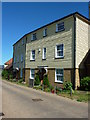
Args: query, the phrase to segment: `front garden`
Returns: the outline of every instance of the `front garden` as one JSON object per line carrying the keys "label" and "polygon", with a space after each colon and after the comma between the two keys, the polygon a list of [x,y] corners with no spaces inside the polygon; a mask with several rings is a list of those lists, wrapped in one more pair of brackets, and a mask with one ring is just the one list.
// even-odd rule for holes
{"label": "front garden", "polygon": [[[58,94],[56,95],[61,96],[69,98],[73,100],[75,100],[81,102],[88,102],[90,99],[90,77],[86,77],[82,79],[81,78],[81,82],[80,85],[81,83],[79,90],[73,90],[72,87],[72,83],[70,82],[64,82],[64,86],[63,89],[59,87],[55,86],[52,86],[49,82],[47,74],[46,76],[45,74],[42,82],[42,80],[40,81],[38,73],[37,75],[36,73],[34,82],[34,86],[33,88],[37,90],[41,90],[45,92],[48,92],[54,94]],[[9,71],[4,70],[2,73],[2,79],[6,80],[10,82],[12,82],[16,84],[21,85],[28,87],[28,85],[23,82],[23,79],[19,79],[18,82],[15,78],[14,80],[13,77],[12,73],[7,72]]]}

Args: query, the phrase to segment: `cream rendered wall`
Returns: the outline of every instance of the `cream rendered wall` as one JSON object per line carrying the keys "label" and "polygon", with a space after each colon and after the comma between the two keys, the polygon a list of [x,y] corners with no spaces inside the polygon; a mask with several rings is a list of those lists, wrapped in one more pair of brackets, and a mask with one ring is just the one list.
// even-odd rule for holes
{"label": "cream rendered wall", "polygon": [[88,40],[89,50],[90,48],[90,24],[88,30],[89,30],[88,33]]}
{"label": "cream rendered wall", "polygon": [[[73,37],[74,33],[73,35],[74,25],[74,21],[73,17],[70,17],[65,19],[61,22],[64,22],[65,27],[65,31],[60,32],[56,33],[55,34],[56,27],[56,23],[55,23],[52,25],[48,26],[47,32],[48,36],[38,40],[33,41],[27,44],[26,45],[26,60],[25,67],[28,68],[37,68],[39,66],[47,66],[51,68],[73,68],[73,49],[72,51],[73,47]],[[64,58],[62,59],[55,59],[55,49],[56,45],[58,45],[59,44],[64,44]],[[36,57],[35,61],[30,61],[30,58],[31,50],[35,50],[35,53]],[[45,46],[47,50],[46,56],[46,60],[42,60],[42,51]],[[41,32],[37,32],[37,37],[39,37],[43,35],[42,33],[42,30],[40,30]],[[41,49],[40,53],[38,55],[38,50]],[[28,39],[29,40],[30,40],[29,36]]]}
{"label": "cream rendered wall", "polygon": [[76,68],[79,68],[79,66],[85,56],[89,49],[89,44],[88,46],[89,41],[88,32],[90,31],[88,31],[90,26],[86,23],[77,17],[76,18]]}

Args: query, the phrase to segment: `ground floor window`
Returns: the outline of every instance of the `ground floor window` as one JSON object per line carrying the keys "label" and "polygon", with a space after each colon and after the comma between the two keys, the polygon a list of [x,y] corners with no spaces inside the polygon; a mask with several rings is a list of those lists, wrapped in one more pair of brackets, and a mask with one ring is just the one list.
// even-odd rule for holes
{"label": "ground floor window", "polygon": [[63,69],[55,69],[55,82],[58,82],[63,83]]}
{"label": "ground floor window", "polygon": [[33,79],[34,79],[35,75],[35,71],[36,70],[32,69],[30,71],[30,78]]}
{"label": "ground floor window", "polygon": [[20,76],[22,79],[23,72],[21,67]]}

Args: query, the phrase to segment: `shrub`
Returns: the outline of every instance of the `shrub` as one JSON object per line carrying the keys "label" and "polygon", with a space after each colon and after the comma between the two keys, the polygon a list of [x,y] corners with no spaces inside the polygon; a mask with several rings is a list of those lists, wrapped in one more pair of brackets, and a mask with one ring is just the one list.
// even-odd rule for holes
{"label": "shrub", "polygon": [[90,92],[90,77],[83,77],[85,78],[81,79],[81,83],[80,81],[81,87],[80,85],[81,90],[89,90]]}
{"label": "shrub", "polygon": [[56,86],[56,91],[61,92],[62,90],[62,88]]}
{"label": "shrub", "polygon": [[51,90],[49,87],[45,89],[45,92],[50,92]]}
{"label": "shrub", "polygon": [[48,77],[49,76],[45,75],[43,80],[43,84],[48,87],[49,87],[49,82]]}
{"label": "shrub", "polygon": [[67,82],[67,80],[64,84],[64,90],[68,90],[72,89],[72,83],[71,82]]}
{"label": "shrub", "polygon": [[2,73],[2,77],[5,77],[3,78],[8,79],[9,73],[7,70],[3,70]]}
{"label": "shrub", "polygon": [[13,79],[13,75],[11,74],[9,75],[10,79]]}
{"label": "shrub", "polygon": [[54,87],[51,85],[49,85],[50,90],[54,90]]}
{"label": "shrub", "polygon": [[39,85],[40,83],[39,75],[37,73],[35,77],[34,85]]}
{"label": "shrub", "polygon": [[17,83],[22,83],[23,81],[23,79],[21,79],[17,81],[19,82]]}

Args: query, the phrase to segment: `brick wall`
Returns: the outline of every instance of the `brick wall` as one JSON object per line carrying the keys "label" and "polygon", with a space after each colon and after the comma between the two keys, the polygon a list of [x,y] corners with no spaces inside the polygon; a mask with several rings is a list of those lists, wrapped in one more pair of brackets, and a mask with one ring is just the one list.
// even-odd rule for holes
{"label": "brick wall", "polygon": [[30,84],[29,83],[30,72],[30,68],[26,68],[25,71],[25,80],[26,84]]}

